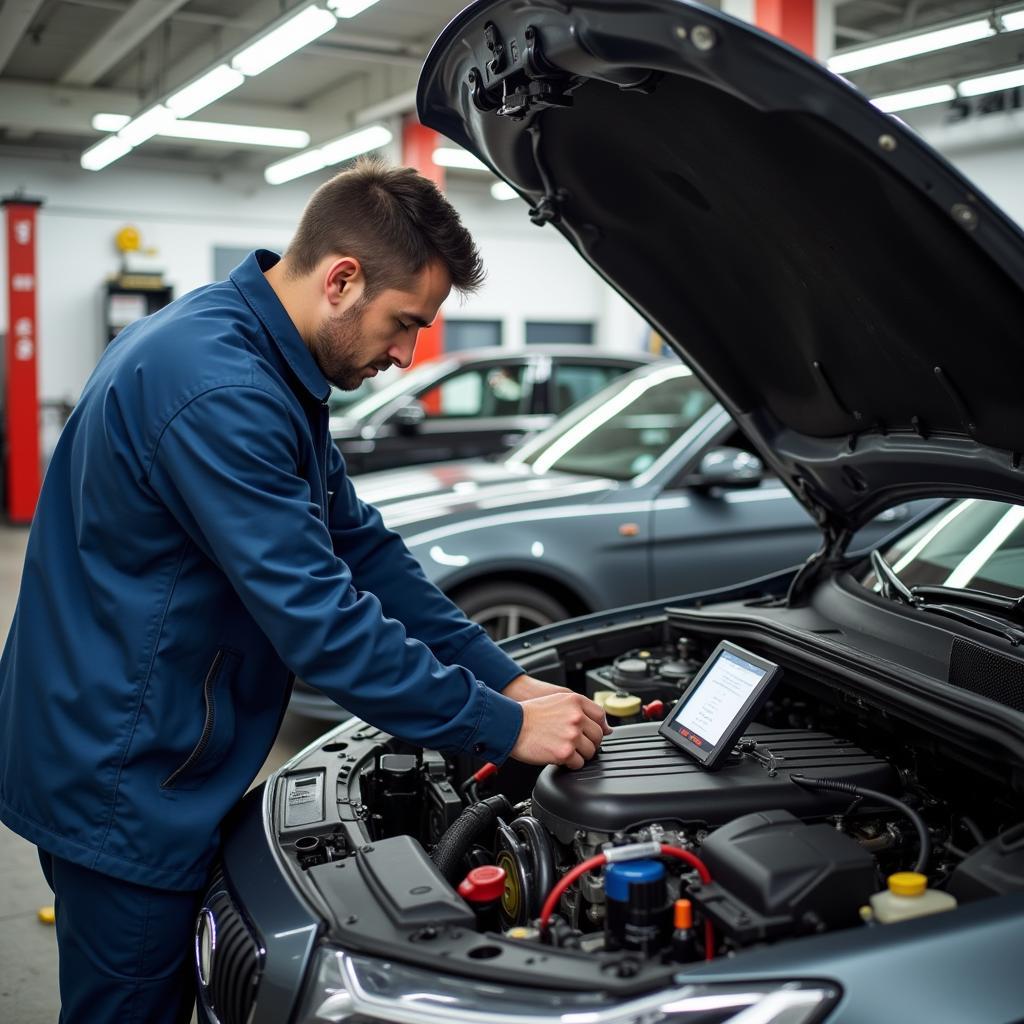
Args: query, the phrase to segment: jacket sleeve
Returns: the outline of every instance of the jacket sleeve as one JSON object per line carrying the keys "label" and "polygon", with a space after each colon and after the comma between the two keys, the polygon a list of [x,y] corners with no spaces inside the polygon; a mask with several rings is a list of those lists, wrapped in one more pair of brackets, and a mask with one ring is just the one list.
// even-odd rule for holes
{"label": "jacket sleeve", "polygon": [[377,595],[386,615],[399,619],[410,634],[428,645],[442,663],[463,665],[494,689],[500,691],[523,670],[495,644],[482,627],[474,623],[428,579],[400,536],[384,527],[379,511],[359,499],[345,470],[343,456],[331,445],[328,486],[333,493],[329,516],[329,527],[335,551],[351,569],[355,587]]}
{"label": "jacket sleeve", "polygon": [[[502,761],[513,747],[522,722],[521,706],[480,682],[468,668],[440,663],[426,644],[409,636],[400,620],[386,614],[374,593],[355,589],[349,567],[335,554],[330,534],[308,484],[297,470],[309,438],[293,424],[286,408],[273,395],[256,386],[230,385],[198,395],[169,421],[158,442],[149,471],[150,485],[198,546],[221,568],[251,615],[290,669],[362,719],[411,742]],[[394,571],[407,571],[405,563],[395,563]]]}

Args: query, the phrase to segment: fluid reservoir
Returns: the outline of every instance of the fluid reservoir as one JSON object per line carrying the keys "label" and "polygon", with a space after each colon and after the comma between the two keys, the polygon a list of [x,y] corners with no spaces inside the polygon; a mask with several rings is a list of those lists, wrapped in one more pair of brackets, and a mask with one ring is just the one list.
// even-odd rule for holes
{"label": "fluid reservoir", "polygon": [[634,860],[614,863],[607,866],[604,879],[606,902],[605,935],[607,949],[626,949],[651,954],[665,948],[670,939],[672,930],[671,909],[667,894],[664,864],[655,860]]}
{"label": "fluid reservoir", "polygon": [[928,888],[926,875],[915,872],[899,872],[889,876],[887,890],[870,896],[871,916],[879,924],[887,924],[954,909],[958,905],[955,897],[943,891]]}
{"label": "fluid reservoir", "polygon": [[641,721],[642,702],[639,696],[619,691],[610,693],[601,705],[605,712],[611,726],[631,724]]}

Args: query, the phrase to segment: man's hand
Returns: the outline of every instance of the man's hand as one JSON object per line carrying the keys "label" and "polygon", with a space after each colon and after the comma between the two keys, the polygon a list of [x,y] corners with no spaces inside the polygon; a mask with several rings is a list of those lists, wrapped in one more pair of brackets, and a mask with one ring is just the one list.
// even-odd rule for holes
{"label": "man's hand", "polygon": [[568,688],[545,682],[525,674],[522,674],[514,679],[501,691],[503,695],[519,702],[556,693],[570,693],[574,692]]}
{"label": "man's hand", "polygon": [[604,736],[611,731],[606,722],[603,710],[595,703],[582,695],[556,688],[556,692],[524,700],[522,704],[523,720],[518,738],[511,752],[511,757],[529,764],[561,764],[574,769],[579,768],[595,754]]}

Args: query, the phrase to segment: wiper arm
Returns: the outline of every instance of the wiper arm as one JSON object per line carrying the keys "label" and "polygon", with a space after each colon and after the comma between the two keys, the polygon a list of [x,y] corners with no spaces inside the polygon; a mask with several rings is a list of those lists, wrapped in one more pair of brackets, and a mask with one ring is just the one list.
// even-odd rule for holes
{"label": "wiper arm", "polygon": [[[873,549],[870,557],[883,596],[915,608],[950,618],[1003,637],[1016,647],[1024,642],[1024,633],[984,611],[994,611],[1011,618],[1024,619],[1024,599],[1014,599],[978,590],[953,588],[935,585],[918,585],[908,588],[878,551]],[[937,601],[928,598],[942,599]]]}

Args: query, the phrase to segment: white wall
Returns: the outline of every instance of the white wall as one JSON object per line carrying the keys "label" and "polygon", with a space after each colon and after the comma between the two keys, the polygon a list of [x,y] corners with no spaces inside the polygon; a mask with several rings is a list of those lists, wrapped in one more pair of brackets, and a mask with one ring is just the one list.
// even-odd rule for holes
{"label": "white wall", "polygon": [[[127,223],[139,227],[143,245],[158,250],[149,262],[162,270],[178,296],[213,279],[213,248],[220,246],[281,249],[287,244],[307,197],[320,180],[313,176],[279,187],[264,186],[228,173],[218,182],[206,176],[148,170],[134,171],[113,166],[96,175],[58,161],[30,161],[5,157],[0,164],[0,197],[19,190],[46,201],[39,213],[37,260],[39,317],[39,393],[42,399],[75,399],[103,349],[102,285],[120,267],[113,236]],[[630,310],[629,329],[623,329],[621,313],[612,332],[602,326],[606,309],[620,304],[610,289],[591,272],[555,230],[531,225],[521,202],[496,203],[484,186],[462,176],[449,186],[449,194],[477,240],[489,271],[483,291],[462,304],[453,297],[445,311],[447,315],[505,321],[505,344],[521,347],[525,320],[588,321],[598,324],[598,340],[621,349],[642,344],[643,326]],[[7,330],[6,289],[0,288],[0,331]],[[0,244],[0,281],[6,281],[6,253]]]}

